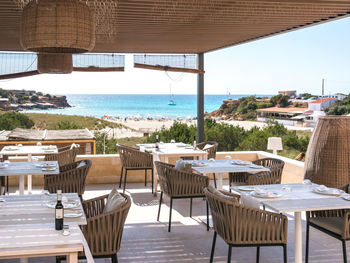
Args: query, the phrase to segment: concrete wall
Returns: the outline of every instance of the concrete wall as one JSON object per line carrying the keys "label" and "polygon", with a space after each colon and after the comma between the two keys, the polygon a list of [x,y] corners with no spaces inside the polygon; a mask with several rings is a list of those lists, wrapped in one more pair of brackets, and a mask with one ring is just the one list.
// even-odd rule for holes
{"label": "concrete wall", "polygon": [[[121,170],[121,162],[118,154],[110,154],[106,155],[81,155],[77,157],[77,160],[88,159],[92,160],[92,165],[87,180],[87,184],[118,184],[119,182]],[[285,161],[285,165],[282,177],[282,183],[293,183],[302,182],[304,173],[303,171],[304,163],[302,162],[260,151],[248,151],[240,152],[217,152],[217,159],[224,159],[226,155],[230,155],[233,158],[244,160],[251,161],[261,158],[268,157],[279,158]],[[130,175],[128,171],[128,182],[144,182],[144,171],[130,171]],[[33,185],[43,185],[43,176],[33,176]],[[18,186],[18,177],[14,176],[10,178],[10,186]],[[13,157],[9,159],[11,162],[20,161],[25,161],[24,157]],[[176,159],[170,159],[169,163],[175,163]],[[148,177],[150,182],[151,175],[149,171]],[[226,174],[223,178],[227,178]]]}

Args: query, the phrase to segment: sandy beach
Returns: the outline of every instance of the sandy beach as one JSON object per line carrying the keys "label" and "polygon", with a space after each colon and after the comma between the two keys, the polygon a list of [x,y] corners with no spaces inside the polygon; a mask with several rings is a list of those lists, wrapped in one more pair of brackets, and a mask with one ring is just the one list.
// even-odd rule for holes
{"label": "sandy beach", "polygon": [[[141,137],[148,133],[151,133],[162,129],[162,127],[166,128],[170,128],[176,120],[162,119],[141,119],[136,118],[132,119],[116,119],[112,120],[107,118],[106,120],[116,123],[122,124],[125,128],[115,128],[113,129],[107,128],[102,131],[108,132],[108,136],[117,138],[136,137]],[[266,123],[254,121],[246,121],[224,120],[219,120],[216,122],[222,123],[226,123],[235,126],[237,125],[247,130],[248,130],[256,126],[261,128],[267,125]],[[308,128],[303,127],[285,126],[288,130],[297,130],[312,131],[312,128],[308,127]],[[196,120],[177,120],[177,122],[185,123],[189,125],[196,124]]]}

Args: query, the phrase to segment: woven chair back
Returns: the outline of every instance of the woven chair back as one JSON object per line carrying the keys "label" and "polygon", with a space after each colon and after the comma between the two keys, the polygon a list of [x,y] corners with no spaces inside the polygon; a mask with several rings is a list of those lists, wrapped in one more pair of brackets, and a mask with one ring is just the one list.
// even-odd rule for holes
{"label": "woven chair back", "polygon": [[325,116],[319,118],[308,146],[304,168],[304,178],[309,179],[313,182],[319,184],[337,188],[350,182],[350,116]]}
{"label": "woven chair back", "polygon": [[229,244],[238,245],[271,244],[281,244],[287,242],[288,222],[286,216],[258,209],[247,207],[238,203],[236,198],[228,197],[211,187],[203,189],[209,205],[212,217],[214,230]]}
{"label": "woven chair back", "polygon": [[128,146],[117,144],[117,146],[122,164],[123,167],[132,169],[133,168],[153,168],[153,156],[150,154]]}
{"label": "woven chair back", "polygon": [[[260,178],[264,178],[262,182],[249,182],[249,184],[280,184],[281,182],[283,169],[285,164],[285,162],[279,159],[273,158],[262,158],[264,159],[260,159],[253,161],[254,164],[259,165],[266,167],[267,167],[271,170],[268,172],[264,172],[258,174],[264,175]],[[255,177],[258,179],[259,177],[260,176]]]}
{"label": "woven chair back", "polygon": [[[216,153],[218,149],[218,143],[215,141],[208,141],[200,143],[196,146],[201,150],[203,150],[208,152],[208,159],[212,158],[215,159],[216,157]],[[212,146],[206,149],[203,148],[207,145],[211,145]]]}
{"label": "woven chair back", "polygon": [[78,193],[79,196],[82,196],[84,194],[86,182],[86,178],[92,164],[91,160],[85,160],[78,161],[61,167],[60,168],[60,173],[57,175],[44,175],[44,189],[47,190],[51,193],[56,193],[58,190],[62,190],[63,193]]}
{"label": "woven chair back", "polygon": [[[125,204],[112,211],[107,213],[103,213],[103,210],[107,201],[108,195],[106,195],[83,202],[83,206],[87,219],[87,225],[82,225],[81,229],[88,244],[91,252],[93,256],[106,256],[116,254],[120,249],[120,248],[124,226],[131,204],[131,200],[129,196],[121,193],[126,199]],[[80,252],[80,256],[84,253]]]}
{"label": "woven chair back", "polygon": [[155,164],[157,169],[161,191],[162,191],[169,196],[176,197],[182,197],[199,196],[204,195],[203,188],[209,185],[209,181],[208,177],[202,175],[186,172],[181,170],[175,169],[173,165],[161,162],[156,161]]}
{"label": "woven chair back", "polygon": [[76,147],[66,146],[58,149],[58,153],[56,154],[49,154],[45,155],[45,161],[58,161],[59,166],[64,166],[75,162],[76,157],[79,150],[79,145],[74,146]]}

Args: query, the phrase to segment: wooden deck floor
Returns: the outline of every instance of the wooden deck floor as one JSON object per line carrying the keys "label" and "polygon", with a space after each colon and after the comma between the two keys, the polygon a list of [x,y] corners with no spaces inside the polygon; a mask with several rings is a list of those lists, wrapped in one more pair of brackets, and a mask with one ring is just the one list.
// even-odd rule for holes
{"label": "wooden deck floor", "polygon": [[[193,201],[193,218],[189,218],[189,200],[174,200],[172,232],[167,232],[169,209],[169,199],[166,197],[162,206],[160,222],[156,222],[159,194],[156,198],[150,193],[150,187],[145,188],[142,184],[128,184],[127,191],[134,200],[126,222],[120,251],[118,255],[119,263],[161,263],[165,262],[178,263],[194,263],[209,262],[213,230],[207,232],[205,225],[201,223],[198,216],[205,216],[205,200],[197,199]],[[342,251],[340,242],[314,229],[311,229],[310,254],[310,262],[342,262]],[[267,247],[260,250],[260,263],[278,263],[283,261],[282,247]],[[232,248],[232,262],[242,263],[255,262],[256,248]],[[113,185],[88,185],[83,199],[90,198],[108,193],[112,189]],[[289,215],[288,250],[288,262],[294,262],[294,225],[293,216]],[[227,262],[227,245],[218,237],[216,246],[214,262]],[[55,262],[55,258],[31,258],[28,262]],[[96,259],[96,262],[111,262],[110,259]],[[0,260],[0,262],[19,262],[19,260]],[[305,232],[305,221],[303,221],[303,229]],[[348,251],[350,253],[350,244]]]}

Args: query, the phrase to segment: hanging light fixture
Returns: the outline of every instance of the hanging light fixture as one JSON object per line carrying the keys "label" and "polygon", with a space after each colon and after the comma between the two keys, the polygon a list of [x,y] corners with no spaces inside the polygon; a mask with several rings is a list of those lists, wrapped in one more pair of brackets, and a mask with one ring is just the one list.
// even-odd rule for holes
{"label": "hanging light fixture", "polygon": [[68,69],[73,68],[72,63],[72,54],[90,51],[94,48],[95,42],[95,30],[94,13],[85,3],[77,0],[33,0],[24,7],[22,14],[22,23],[20,39],[22,47],[26,50],[34,51],[38,53],[38,71],[44,73],[70,73]]}
{"label": "hanging light fixture", "polygon": [[93,50],[95,43],[95,27],[93,11],[84,3],[77,0],[33,0],[26,5],[23,10],[22,17],[21,43],[24,49],[36,52],[55,53],[81,53]]}

